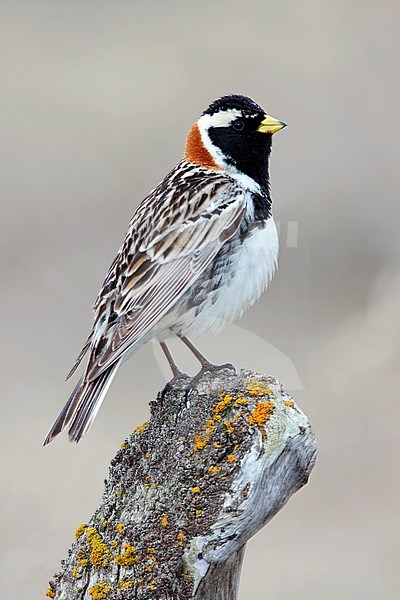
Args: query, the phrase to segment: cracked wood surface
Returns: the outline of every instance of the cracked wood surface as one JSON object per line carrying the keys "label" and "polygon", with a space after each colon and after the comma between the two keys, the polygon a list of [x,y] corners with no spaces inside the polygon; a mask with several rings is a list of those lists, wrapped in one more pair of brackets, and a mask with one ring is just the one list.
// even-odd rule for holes
{"label": "cracked wood surface", "polygon": [[89,523],[80,525],[61,570],[50,583],[47,596],[61,600],[126,600],[130,599],[183,600],[194,598],[205,600],[236,600],[245,543],[281,509],[293,493],[306,483],[315,462],[317,450],[314,434],[306,417],[274,378],[255,372],[224,370],[204,374],[189,393],[184,393],[191,379],[183,377],[161,393],[151,404],[151,416],[148,422],[136,428],[126,440],[112,462],[102,501]]}

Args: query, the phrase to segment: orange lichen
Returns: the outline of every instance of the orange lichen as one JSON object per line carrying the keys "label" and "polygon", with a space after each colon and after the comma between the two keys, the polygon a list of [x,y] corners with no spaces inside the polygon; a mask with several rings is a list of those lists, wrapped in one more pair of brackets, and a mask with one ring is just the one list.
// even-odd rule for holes
{"label": "orange lichen", "polygon": [[222,413],[229,407],[233,400],[233,396],[229,394],[224,394],[222,391],[219,395],[220,400],[215,406],[212,413],[212,418],[208,419],[205,424],[201,431],[195,438],[194,451],[196,452],[203,449],[207,446],[211,439],[211,437],[216,428],[216,424],[222,420]]}
{"label": "orange lichen", "polygon": [[89,593],[92,599],[93,600],[105,600],[107,597],[107,593],[111,590],[111,586],[105,582],[99,582],[99,583],[89,589]]}
{"label": "orange lichen", "polygon": [[131,566],[140,562],[140,558],[137,556],[137,552],[136,547],[127,542],[123,546],[123,554],[117,554],[115,558],[115,563],[121,566],[126,567]]}
{"label": "orange lichen", "polygon": [[162,526],[165,527],[167,526],[169,522],[168,518],[168,514],[166,513],[164,513],[161,521]]}
{"label": "orange lichen", "polygon": [[184,540],[185,540],[186,537],[184,533],[183,532],[179,532],[177,536],[179,546],[183,547],[185,544]]}
{"label": "orange lichen", "polygon": [[296,404],[292,401],[286,401],[285,399],[284,404],[285,406],[293,408],[295,405]]}
{"label": "orange lichen", "polygon": [[150,452],[146,452],[145,455],[146,458],[150,458],[151,457],[151,453]]}
{"label": "orange lichen", "polygon": [[105,567],[109,564],[110,558],[110,550],[104,542],[101,536],[94,527],[89,527],[91,528],[86,529],[85,534],[87,542],[91,550],[90,555],[90,559],[93,565],[98,568]]}
{"label": "orange lichen", "polygon": [[217,474],[221,471],[221,467],[216,466],[212,465],[208,468],[208,471],[213,474]]}
{"label": "orange lichen", "polygon": [[50,587],[48,588],[47,588],[46,592],[46,596],[50,598],[54,598],[55,597],[55,593]]}
{"label": "orange lichen", "polygon": [[263,402],[258,402],[250,416],[248,417],[248,421],[250,425],[255,424],[262,427],[271,416],[273,412],[275,405],[273,402],[269,401]]}
{"label": "orange lichen", "polygon": [[209,443],[212,434],[215,430],[215,424],[213,419],[206,420],[206,422],[201,432],[196,436],[195,440],[194,451],[196,452],[203,449]]}
{"label": "orange lichen", "polygon": [[200,493],[200,488],[199,486],[195,486],[190,489],[191,493],[194,494]]}
{"label": "orange lichen", "polygon": [[227,457],[228,462],[232,463],[237,462],[237,457],[233,454],[229,454]]}

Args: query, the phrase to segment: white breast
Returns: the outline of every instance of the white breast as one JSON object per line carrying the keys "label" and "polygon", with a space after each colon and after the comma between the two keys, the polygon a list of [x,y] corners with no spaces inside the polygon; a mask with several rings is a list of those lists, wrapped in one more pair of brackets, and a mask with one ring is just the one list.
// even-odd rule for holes
{"label": "white breast", "polygon": [[257,301],[270,282],[276,269],[279,251],[279,244],[276,226],[272,216],[268,220],[263,228],[254,228],[253,232],[243,243],[235,255],[231,266],[233,277],[226,277],[227,284],[221,287],[205,301],[201,311],[196,315],[194,310],[189,310],[184,317],[180,316],[180,327],[182,335],[193,336],[201,335],[208,332],[218,332],[226,323],[240,318],[245,311]]}

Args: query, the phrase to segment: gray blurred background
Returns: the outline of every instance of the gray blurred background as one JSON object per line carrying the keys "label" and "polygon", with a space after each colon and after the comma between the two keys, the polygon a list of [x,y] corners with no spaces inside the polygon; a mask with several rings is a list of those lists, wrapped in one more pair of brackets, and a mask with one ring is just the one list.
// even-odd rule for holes
{"label": "gray blurred background", "polygon": [[[157,350],[149,344],[120,370],[90,435],[78,446],[68,444],[65,434],[44,450],[41,441],[74,385],[63,380],[89,332],[92,302],[122,240],[133,209],[181,157],[187,131],[210,101],[229,92],[248,94],[290,127],[275,136],[271,168],[275,215],[280,224],[282,250],[279,271],[269,291],[239,324],[230,326],[217,338],[202,338],[198,345],[210,359],[265,371],[278,377],[310,417],[319,441],[320,455],[309,484],[291,500],[285,509],[249,543],[241,582],[241,599],[264,600],[394,599],[399,597],[399,379],[396,361],[399,321],[399,28],[399,2],[343,1],[156,2],[87,0],[11,2],[1,0],[1,263],[2,364],[1,391],[1,597],[15,600],[41,597],[72,541],[76,525],[89,518],[99,502],[110,460],[127,434],[148,416],[148,402],[164,383],[167,372]],[[175,348],[181,364],[193,372],[196,366],[182,349]]]}

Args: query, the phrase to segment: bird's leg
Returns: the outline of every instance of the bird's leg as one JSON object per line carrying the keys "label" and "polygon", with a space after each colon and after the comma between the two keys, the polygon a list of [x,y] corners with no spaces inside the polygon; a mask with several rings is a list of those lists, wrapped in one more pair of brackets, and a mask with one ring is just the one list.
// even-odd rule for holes
{"label": "bird's leg", "polygon": [[[189,378],[189,376],[185,373],[180,370],[175,362],[171,353],[166,343],[164,342],[159,342],[162,349],[166,357],[173,374],[173,378],[168,382],[166,384],[163,389],[161,393],[161,400],[163,401],[166,393],[172,390],[175,383],[182,377]],[[186,393],[185,395],[185,404],[186,402]]]}
{"label": "bird's leg", "polygon": [[174,360],[172,355],[166,343],[164,342],[159,342],[168,362],[173,374],[173,380],[175,380],[182,376],[183,375],[187,375],[181,371],[178,367]]}
{"label": "bird's leg", "polygon": [[216,365],[207,360],[205,356],[197,349],[189,339],[184,336],[177,334],[181,340],[190,350],[199,361],[201,365],[201,369],[200,374],[205,373],[203,372],[210,371],[208,372],[219,370],[225,368],[229,368],[235,370],[235,368],[232,364],[228,363],[220,365]]}

